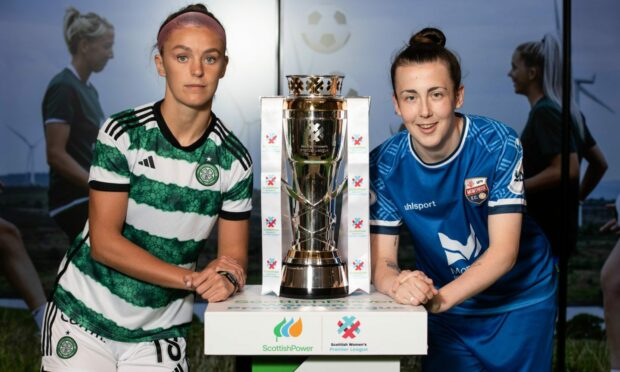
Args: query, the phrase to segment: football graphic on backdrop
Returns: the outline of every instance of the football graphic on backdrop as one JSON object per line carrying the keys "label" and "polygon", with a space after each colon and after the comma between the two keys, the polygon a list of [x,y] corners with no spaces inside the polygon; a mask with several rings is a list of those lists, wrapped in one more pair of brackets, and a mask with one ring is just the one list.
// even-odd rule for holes
{"label": "football graphic on backdrop", "polygon": [[341,10],[333,6],[326,5],[313,8],[306,15],[302,33],[303,40],[310,48],[317,52],[326,54],[335,52],[343,47],[348,41],[351,34],[347,22],[346,14]]}

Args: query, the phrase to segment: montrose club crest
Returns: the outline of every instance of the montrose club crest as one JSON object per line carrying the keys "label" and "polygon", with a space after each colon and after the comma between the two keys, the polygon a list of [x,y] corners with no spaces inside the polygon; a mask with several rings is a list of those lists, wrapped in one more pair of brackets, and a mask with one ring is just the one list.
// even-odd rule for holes
{"label": "montrose club crest", "polygon": [[477,177],[475,178],[471,178],[465,179],[464,184],[464,194],[468,201],[477,204],[482,204],[487,199],[489,194],[489,190],[487,184],[487,177]]}

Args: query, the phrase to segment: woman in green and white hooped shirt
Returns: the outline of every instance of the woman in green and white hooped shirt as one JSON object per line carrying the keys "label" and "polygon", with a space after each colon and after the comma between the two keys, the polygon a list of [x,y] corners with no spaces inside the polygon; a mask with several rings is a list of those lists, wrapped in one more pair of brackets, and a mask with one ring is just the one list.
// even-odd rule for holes
{"label": "woman in green and white hooped shirt", "polygon": [[[227,66],[225,30],[219,22],[203,5],[195,4],[184,8],[168,17],[158,33],[155,61],[159,74],[167,80],[164,100],[118,113],[106,121],[98,136],[89,178],[90,191],[89,222],[62,261],[51,302],[47,308],[42,339],[42,370],[135,371],[188,371],[185,336],[191,322],[194,291],[209,302],[222,301],[233,295],[245,284],[252,186],[252,163],[247,150],[211,111],[214,94]],[[201,272],[194,271],[198,254],[217,220],[218,226],[218,256]]]}

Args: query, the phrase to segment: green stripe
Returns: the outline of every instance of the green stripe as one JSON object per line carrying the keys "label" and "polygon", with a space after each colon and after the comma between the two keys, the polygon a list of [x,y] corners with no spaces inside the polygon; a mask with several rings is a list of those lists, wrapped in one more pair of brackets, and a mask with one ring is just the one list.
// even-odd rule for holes
{"label": "green stripe", "polygon": [[130,116],[130,114],[135,117],[134,112],[135,114],[135,109],[131,108],[132,109],[127,109],[117,113],[111,115],[111,119],[117,119],[123,117]]}
{"label": "green stripe", "polygon": [[253,178],[251,174],[250,177],[238,182],[233,188],[223,194],[223,200],[229,200],[233,201],[237,200],[250,199],[252,195]]}
{"label": "green stripe", "polygon": [[130,277],[105,265],[99,263],[91,258],[89,245],[84,243],[71,261],[83,274],[88,276],[114,294],[127,302],[139,307],[152,308],[157,308],[164,307],[176,300],[183,298],[190,293],[186,290],[166,288]]}
{"label": "green stripe", "polygon": [[144,125],[127,130],[130,136],[130,150],[137,150],[144,149],[149,151],[153,151],[160,157],[173,159],[184,160],[191,163],[195,162],[202,163],[207,162],[206,158],[211,158],[213,162],[217,158],[216,154],[220,151],[218,145],[212,140],[209,137],[202,146],[197,150],[188,152],[180,149],[172,145],[163,135],[160,130],[147,129]]}
{"label": "green stripe", "polygon": [[167,184],[149,179],[148,177],[134,175],[134,177],[131,181],[132,186],[130,190],[129,197],[139,204],[145,204],[163,211],[176,212],[194,213],[206,216],[215,216],[221,208],[221,195],[220,191],[208,190],[197,190],[172,184]]}
{"label": "green stripe", "polygon": [[119,150],[115,147],[106,145],[98,140],[96,143],[92,161],[92,166],[100,167],[124,177],[129,177],[130,175],[127,160]]}
{"label": "green stripe", "polygon": [[[238,159],[229,150],[222,146],[217,144],[210,136],[199,149],[190,152],[179,149],[172,145],[164,137],[159,130],[148,129],[144,126],[128,129],[130,140],[130,150],[141,150],[154,151],[158,157],[171,159],[182,160],[192,163],[204,164],[206,163],[217,164],[221,169],[230,170],[233,164]],[[240,142],[231,140],[230,136],[224,139],[237,149],[242,154],[248,153]]]}
{"label": "green stripe", "polygon": [[191,263],[195,263],[204,244],[205,240],[199,241],[191,240],[185,241],[181,241],[177,239],[166,239],[135,228],[129,224],[125,224],[123,231],[123,236],[143,248],[156,257],[172,264],[178,265]]}
{"label": "green stripe", "polygon": [[237,157],[229,150],[222,146],[220,146],[220,153],[218,165],[223,169],[230,170],[232,166],[232,164],[236,161],[238,161]]}
{"label": "green stripe", "polygon": [[165,338],[178,337],[186,337],[191,322],[179,325],[166,329],[162,328],[158,328],[146,331],[141,328],[137,329],[130,329],[120,326],[113,321],[106,318],[101,314],[87,307],[84,303],[60,286],[58,286],[53,297],[53,301],[57,304],[59,309],[73,320],[87,329],[101,336],[120,342],[142,342]]}
{"label": "green stripe", "polygon": [[250,161],[251,158],[248,151],[238,138],[232,134],[232,131],[226,138],[226,142],[227,142],[240,153],[240,156],[247,156],[247,161]]}

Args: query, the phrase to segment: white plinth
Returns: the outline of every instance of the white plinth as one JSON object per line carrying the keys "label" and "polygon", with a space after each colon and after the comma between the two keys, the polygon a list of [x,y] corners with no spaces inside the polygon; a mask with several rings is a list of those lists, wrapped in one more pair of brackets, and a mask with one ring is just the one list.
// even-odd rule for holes
{"label": "white plinth", "polygon": [[260,294],[260,286],[254,285],[245,287],[243,292],[225,302],[209,304],[205,312],[205,354],[210,355],[391,355],[421,355],[427,353],[427,314],[424,308],[397,304],[389,297],[374,291],[370,294],[355,294],[341,299],[319,300],[300,300]]}

